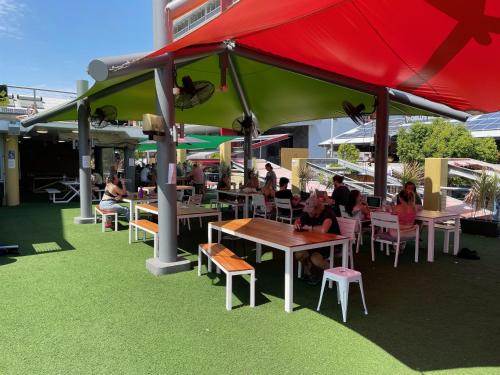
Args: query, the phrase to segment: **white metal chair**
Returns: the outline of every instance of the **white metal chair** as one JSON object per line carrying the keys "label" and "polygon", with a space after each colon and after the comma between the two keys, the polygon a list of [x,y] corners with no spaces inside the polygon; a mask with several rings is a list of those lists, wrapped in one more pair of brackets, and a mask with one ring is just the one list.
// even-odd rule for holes
{"label": "white metal chair", "polygon": [[[350,238],[349,247],[349,253],[350,265],[351,269],[354,269],[353,252],[353,244],[356,240],[356,228],[359,222],[353,219],[341,217],[342,218],[337,218],[337,222],[339,226],[341,235]],[[359,239],[358,242],[359,244]]]}
{"label": "white metal chair", "polygon": [[[400,228],[398,216],[383,212],[373,212],[371,216],[372,227],[371,236],[371,247],[372,261],[375,261],[375,247],[374,243],[377,242],[383,244],[395,246],[395,256],[394,267],[397,267],[401,243],[408,241],[415,241],[415,262],[418,262],[419,242],[419,226],[415,225],[410,229],[401,230]],[[396,235],[391,234],[391,230],[396,232]]]}
{"label": "white metal chair", "polygon": [[356,253],[359,253],[359,250],[360,244],[363,244],[363,227],[360,219],[356,217],[354,217],[350,215],[345,211],[345,207],[341,205],[339,205],[342,219],[343,218],[351,219],[356,221],[355,234],[356,249]]}
{"label": "white metal chair", "polygon": [[295,213],[299,210],[297,209],[293,209],[290,199],[286,198],[275,198],[274,202],[276,209],[276,221],[284,222],[285,220],[292,224],[295,217]]}
{"label": "white metal chair", "polygon": [[253,217],[262,217],[266,219],[271,216],[272,212],[269,212],[265,200],[264,196],[261,194],[254,194],[252,195]]}
{"label": "white metal chair", "polygon": [[[201,206],[202,204],[203,194],[195,194],[188,197],[187,205],[190,206]],[[190,221],[189,217],[187,220],[188,228],[190,230],[191,230]],[[200,228],[202,227],[202,221],[201,217],[199,218]]]}
{"label": "white metal chair", "polygon": [[[449,220],[451,221],[447,221],[435,224],[435,230],[439,230],[444,232],[444,234],[443,253],[448,253],[449,251],[450,237],[450,233],[454,233],[455,231],[455,221],[453,220]],[[454,255],[456,255],[455,252]]]}
{"label": "white metal chair", "polygon": [[337,300],[339,304],[341,304],[343,320],[344,324],[346,321],[348,302],[349,288],[350,283],[355,282],[359,284],[365,315],[368,315],[365,299],[361,273],[351,269],[340,267],[324,270],[321,291],[317,309],[319,312],[327,279],[328,280],[335,281],[337,286]]}

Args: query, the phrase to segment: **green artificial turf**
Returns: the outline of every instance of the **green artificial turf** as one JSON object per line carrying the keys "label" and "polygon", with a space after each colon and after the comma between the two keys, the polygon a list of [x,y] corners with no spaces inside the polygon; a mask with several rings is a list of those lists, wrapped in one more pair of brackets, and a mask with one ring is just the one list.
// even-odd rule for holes
{"label": "green artificial turf", "polygon": [[[214,274],[198,277],[196,270],[162,277],[154,277],[145,269],[145,260],[152,256],[152,243],[128,244],[127,231],[101,233],[99,225],[73,225],[73,217],[78,215],[77,207],[42,203],[28,203],[16,208],[0,208],[0,242],[15,242],[21,245],[21,256],[0,256],[0,374],[151,374],[184,373],[210,374],[221,373],[261,374],[278,373],[398,374],[441,371],[451,374],[500,373],[500,240],[463,235],[463,245],[479,250],[481,261],[460,260],[441,253],[442,237],[438,237],[435,264],[426,263],[423,250],[420,264],[413,263],[413,249],[410,243],[396,270],[392,266],[393,258],[378,253],[375,264],[370,260],[366,243],[355,259],[356,268],[362,271],[369,314],[363,314],[357,286],[351,287],[347,325],[342,322],[334,291],[328,290],[320,313],[315,311],[320,289],[295,280],[295,312],[289,315],[283,311],[283,257],[278,253],[267,252],[262,263],[257,266],[257,307],[248,307],[249,288],[247,279],[235,278],[233,305],[237,306],[230,312],[225,310],[225,282]],[[194,219],[191,233],[182,228],[179,246],[191,260],[196,260],[196,245],[206,240],[206,221],[202,230]],[[253,261],[252,244],[237,244],[237,252]]]}

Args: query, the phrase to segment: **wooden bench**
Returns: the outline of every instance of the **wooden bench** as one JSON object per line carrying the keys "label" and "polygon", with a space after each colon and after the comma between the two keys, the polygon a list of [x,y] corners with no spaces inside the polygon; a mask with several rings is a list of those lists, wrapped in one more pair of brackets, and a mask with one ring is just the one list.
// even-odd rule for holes
{"label": "wooden bench", "polygon": [[199,244],[198,263],[198,276],[201,276],[202,254],[206,255],[208,259],[208,271],[211,272],[211,262],[213,261],[219,269],[223,271],[226,275],[226,310],[232,310],[232,276],[239,275],[249,274],[251,278],[250,283],[250,306],[255,307],[255,270],[252,266],[235,254],[228,248],[221,244]]}
{"label": "wooden bench", "polygon": [[53,188],[46,188],[45,190],[49,195],[49,200],[52,200],[53,203],[56,203],[56,194],[60,194],[61,192],[60,190]]}
{"label": "wooden bench", "polygon": [[115,228],[114,231],[118,231],[118,212],[114,210],[110,209],[104,209],[99,206],[99,205],[94,208],[94,222],[96,225],[97,221],[97,216],[99,215],[101,216],[102,228],[102,232],[105,232],[105,225],[108,216],[114,217]]}
{"label": "wooden bench", "polygon": [[158,224],[144,219],[140,219],[138,220],[133,220],[129,222],[129,244],[133,243],[132,242],[132,230],[133,226],[136,229],[135,234],[136,232],[135,238],[136,242],[138,240],[137,235],[137,229],[153,235],[154,245],[154,257],[158,257],[158,238],[159,228]]}

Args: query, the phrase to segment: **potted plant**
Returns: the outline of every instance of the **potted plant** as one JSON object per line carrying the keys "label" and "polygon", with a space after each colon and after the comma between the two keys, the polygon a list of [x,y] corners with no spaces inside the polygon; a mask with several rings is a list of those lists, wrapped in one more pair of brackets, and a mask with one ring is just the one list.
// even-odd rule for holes
{"label": "potted plant", "polygon": [[310,167],[306,165],[306,166],[303,167],[299,169],[298,174],[299,182],[299,186],[301,193],[301,200],[305,200],[309,197],[310,193],[307,192],[307,184],[313,179],[314,175],[314,173]]}
{"label": "potted plant", "polygon": [[500,236],[500,232],[499,221],[493,219],[493,211],[495,202],[500,196],[500,178],[495,174],[490,174],[483,170],[482,174],[473,184],[470,191],[465,197],[464,202],[468,204],[472,207],[473,211],[472,218],[461,218],[461,228],[463,233],[476,234],[492,237]]}
{"label": "potted plant", "polygon": [[407,162],[402,164],[402,168],[400,172],[395,172],[394,175],[401,180],[401,184],[404,186],[407,182],[411,182],[418,186],[422,183],[424,172],[422,165],[417,162]]}

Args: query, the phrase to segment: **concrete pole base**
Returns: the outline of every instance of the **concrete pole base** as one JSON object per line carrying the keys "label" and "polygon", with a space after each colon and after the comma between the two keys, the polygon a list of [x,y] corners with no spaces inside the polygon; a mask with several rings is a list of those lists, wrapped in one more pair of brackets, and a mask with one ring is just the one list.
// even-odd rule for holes
{"label": "concrete pole base", "polygon": [[165,263],[167,262],[162,262],[157,258],[150,258],[146,260],[146,267],[151,274],[158,276],[180,272],[187,271],[191,269],[191,261],[185,259],[181,257],[177,257],[177,261],[173,262]]}
{"label": "concrete pole base", "polygon": [[94,217],[74,217],[74,224],[93,224],[94,222]]}

